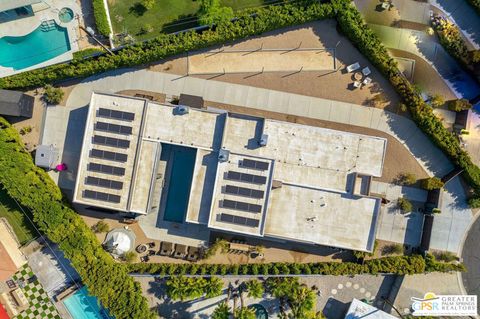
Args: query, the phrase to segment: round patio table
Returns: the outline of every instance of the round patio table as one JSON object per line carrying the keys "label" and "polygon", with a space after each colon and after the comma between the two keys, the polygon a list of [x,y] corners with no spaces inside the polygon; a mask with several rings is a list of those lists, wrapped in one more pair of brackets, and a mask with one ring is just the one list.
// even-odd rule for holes
{"label": "round patio table", "polygon": [[355,80],[357,81],[361,81],[363,77],[363,75],[361,71],[358,71],[353,74]]}

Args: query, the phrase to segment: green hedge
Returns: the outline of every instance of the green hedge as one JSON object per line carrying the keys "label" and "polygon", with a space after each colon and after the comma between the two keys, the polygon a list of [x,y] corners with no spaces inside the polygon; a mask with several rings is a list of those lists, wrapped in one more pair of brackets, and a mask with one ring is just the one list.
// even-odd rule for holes
{"label": "green hedge", "polygon": [[417,125],[446,154],[454,164],[464,169],[463,176],[471,186],[475,189],[477,193],[480,191],[480,169],[471,160],[468,154],[462,149],[458,140],[454,134],[445,129],[441,121],[434,115],[431,107],[427,105],[415,91],[410,83],[401,74],[396,63],[389,55],[386,49],[378,38],[368,26],[356,8],[347,0],[332,0],[337,12],[337,20],[342,31],[349,39],[384,75],[391,83],[409,108],[413,118]]}
{"label": "green hedge", "polygon": [[106,9],[104,5],[104,1],[102,0],[93,0],[93,8],[95,21],[98,32],[104,36],[107,37],[110,35],[111,31],[108,21]]}
{"label": "green hedge", "polygon": [[417,254],[413,256],[396,256],[367,260],[362,264],[350,262],[294,263],[242,264],[166,264],[140,263],[125,265],[129,272],[134,273],[145,273],[163,275],[276,275],[303,274],[332,275],[348,275],[389,273],[402,275],[413,274],[436,271],[448,272],[449,271],[465,271],[463,264],[444,263],[436,262],[432,255],[425,259]]}
{"label": "green hedge", "polygon": [[94,235],[81,218],[68,204],[57,186],[44,171],[35,166],[29,153],[25,151],[17,131],[4,119],[0,117],[0,183],[10,196],[32,211],[36,225],[54,242],[59,244],[60,248],[78,272],[91,293],[98,297],[102,303],[117,319],[138,318],[150,319],[155,317],[149,309],[146,299],[142,297],[140,285],[133,280],[122,265],[118,264],[104,251]]}
{"label": "green hedge", "polygon": [[106,71],[119,68],[140,65],[160,60],[173,55],[187,51],[199,49],[225,42],[232,41],[259,34],[279,28],[325,18],[333,18],[335,14],[330,4],[306,3],[302,3],[273,6],[246,10],[239,14],[237,21],[219,24],[215,29],[203,31],[202,33],[190,32],[178,34],[162,35],[149,41],[126,47],[118,51],[113,55],[105,55],[85,60],[80,60],[25,72],[5,78],[0,79],[0,88],[7,89],[20,89],[40,87],[50,83],[54,83],[65,79],[77,77],[86,77]]}

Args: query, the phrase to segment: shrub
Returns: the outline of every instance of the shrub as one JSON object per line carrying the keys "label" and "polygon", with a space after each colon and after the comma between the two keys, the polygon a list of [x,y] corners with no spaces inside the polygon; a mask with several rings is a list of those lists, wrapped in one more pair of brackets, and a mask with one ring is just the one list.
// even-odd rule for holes
{"label": "shrub", "polygon": [[259,281],[255,279],[254,279],[247,281],[245,284],[247,291],[248,297],[255,298],[260,298],[263,296],[264,290],[263,284]]}
{"label": "shrub", "polygon": [[467,99],[455,99],[457,100],[452,100],[447,103],[448,109],[455,112],[459,112],[461,111],[470,109],[472,106]]}
{"label": "shrub", "polygon": [[427,190],[431,190],[443,188],[444,184],[438,177],[430,177],[432,178],[423,179],[422,182],[422,187]]}
{"label": "shrub", "polygon": [[383,256],[384,255],[401,254],[403,254],[404,250],[402,245],[400,244],[391,244],[383,247],[381,252]]}
{"label": "shrub", "polygon": [[91,56],[101,54],[105,52],[103,49],[97,48],[88,48],[86,49],[74,52],[73,55],[73,59],[76,60],[80,60],[91,57]]}
{"label": "shrub", "polygon": [[199,21],[200,25],[208,25],[210,26],[215,24],[226,23],[230,21],[234,16],[232,7],[221,6],[220,0],[200,0],[200,8],[198,13]]}
{"label": "shrub", "polygon": [[468,201],[469,206],[472,208],[480,208],[480,198],[476,197],[478,198],[473,197],[475,198],[470,198]]}
{"label": "shrub", "polygon": [[96,223],[96,224],[92,226],[92,230],[96,233],[101,233],[108,232],[109,230],[109,225],[105,222],[102,220],[101,220]]}
{"label": "shrub", "polygon": [[60,88],[56,88],[51,85],[46,85],[44,88],[44,93],[43,97],[45,101],[49,104],[59,104],[63,98],[64,94],[64,93]]}
{"label": "shrub", "polygon": [[145,9],[149,10],[153,8],[155,4],[156,1],[154,0],[141,0],[141,4]]}
{"label": "shrub", "polygon": [[417,178],[415,174],[411,173],[402,173],[398,176],[397,180],[400,185],[412,185],[416,183],[417,182]]}
{"label": "shrub", "polygon": [[432,107],[437,108],[442,106],[445,102],[445,101],[442,95],[438,94],[434,94],[430,95],[430,103]]}
{"label": "shrub", "polygon": [[126,252],[123,257],[124,261],[128,263],[131,263],[135,261],[137,257],[137,254],[133,251],[128,251],[130,252]]}
{"label": "shrub", "polygon": [[401,197],[397,200],[398,207],[404,212],[410,212],[413,210],[413,206],[411,202],[408,199]]}
{"label": "shrub", "polygon": [[436,214],[440,214],[441,212],[442,211],[438,208],[433,208],[432,213]]}
{"label": "shrub", "polygon": [[196,299],[203,296],[207,298],[211,298],[220,295],[222,291],[223,283],[219,278],[215,277],[211,277],[207,279],[200,277],[171,276],[167,281],[166,284],[167,293],[169,297],[175,300],[179,300],[183,301]]}
{"label": "shrub", "polygon": [[21,135],[25,135],[31,132],[32,131],[32,127],[28,125],[29,126],[22,127],[19,132]]}
{"label": "shrub", "polygon": [[443,251],[445,252],[441,252],[437,254],[436,255],[436,259],[442,261],[446,262],[450,262],[457,261],[458,259],[458,258],[454,253],[447,251]]}
{"label": "shrub", "polygon": [[108,21],[106,9],[104,5],[104,1],[102,0],[93,0],[92,5],[93,3],[93,10],[95,21],[96,26],[99,33],[104,36],[107,37],[110,35],[111,31]]}

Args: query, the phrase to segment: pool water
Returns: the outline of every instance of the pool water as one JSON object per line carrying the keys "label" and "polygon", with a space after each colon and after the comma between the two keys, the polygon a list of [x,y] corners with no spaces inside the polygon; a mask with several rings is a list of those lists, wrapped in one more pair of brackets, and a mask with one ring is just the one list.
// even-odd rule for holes
{"label": "pool water", "polygon": [[268,319],[268,313],[264,306],[260,304],[254,304],[248,307],[251,308],[255,309],[256,314],[256,318],[259,319]]}
{"label": "pool water", "polygon": [[164,220],[173,222],[182,223],[184,219],[188,205],[191,185],[193,176],[195,160],[196,160],[196,149],[166,144],[162,144],[162,152],[170,152],[169,161],[168,165],[171,165],[171,167],[164,216]]}
{"label": "pool water", "polygon": [[65,7],[66,8],[62,8],[59,13],[59,18],[61,22],[66,23],[67,23],[73,20],[74,16],[73,10],[69,8]]}
{"label": "pool water", "polygon": [[83,287],[72,295],[62,301],[73,319],[112,319],[107,313],[107,311],[99,306],[99,303],[96,297],[89,296],[86,287]]}
{"label": "pool water", "polygon": [[15,70],[20,70],[46,61],[65,53],[71,49],[67,29],[61,27],[54,23],[48,26],[42,25],[27,35],[19,37],[15,37],[7,36],[0,38],[0,67],[12,68]]}

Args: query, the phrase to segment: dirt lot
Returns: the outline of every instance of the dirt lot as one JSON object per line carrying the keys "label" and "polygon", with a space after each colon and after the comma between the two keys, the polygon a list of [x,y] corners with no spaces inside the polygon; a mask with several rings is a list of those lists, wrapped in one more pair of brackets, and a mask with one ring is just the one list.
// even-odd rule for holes
{"label": "dirt lot", "polygon": [[[197,77],[282,91],[364,105],[371,105],[376,95],[384,101],[375,105],[396,113],[399,99],[390,84],[346,38],[338,33],[335,20],[324,20],[293,27],[286,28],[266,33],[261,36],[250,38],[246,40],[235,42],[229,45],[213,47],[209,50],[217,50],[223,48],[227,50],[244,50],[262,47],[273,49],[283,49],[287,47],[316,48],[320,47],[331,48],[336,47],[337,71],[270,72],[261,74],[245,73],[219,75],[195,75]],[[183,55],[149,66],[149,70],[183,75],[187,74],[187,56]],[[364,86],[360,89],[353,89],[353,74],[345,72],[345,67],[356,62],[363,68],[368,66],[372,72],[369,76],[373,80],[371,84]]]}
{"label": "dirt lot", "polygon": [[264,47],[260,50],[254,49],[250,50],[234,51],[220,51],[216,50],[199,53],[188,56],[188,73],[192,75],[195,74],[210,74],[258,72],[295,72],[300,70],[305,71],[315,71],[334,70],[334,60],[332,50],[312,49],[302,49],[286,48],[286,50],[270,50]]}

